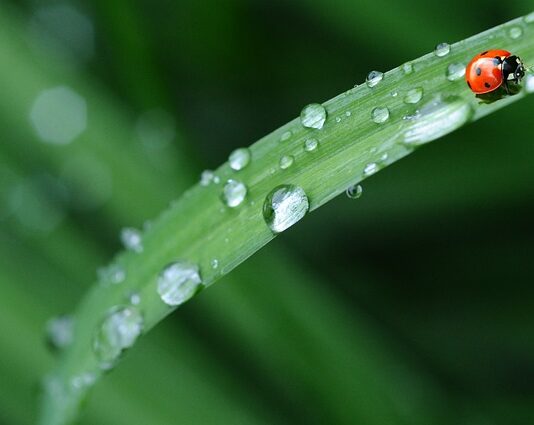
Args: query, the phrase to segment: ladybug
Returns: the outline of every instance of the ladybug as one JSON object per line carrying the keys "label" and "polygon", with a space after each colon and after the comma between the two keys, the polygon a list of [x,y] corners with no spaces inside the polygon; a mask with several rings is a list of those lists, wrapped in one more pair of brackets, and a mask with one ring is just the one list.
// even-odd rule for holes
{"label": "ladybug", "polygon": [[514,81],[517,85],[525,75],[525,67],[520,58],[505,50],[493,49],[481,53],[477,55],[471,60],[467,66],[465,76],[467,84],[472,91],[477,94],[483,94],[495,91],[503,84],[507,93],[510,93],[508,85],[508,81]]}

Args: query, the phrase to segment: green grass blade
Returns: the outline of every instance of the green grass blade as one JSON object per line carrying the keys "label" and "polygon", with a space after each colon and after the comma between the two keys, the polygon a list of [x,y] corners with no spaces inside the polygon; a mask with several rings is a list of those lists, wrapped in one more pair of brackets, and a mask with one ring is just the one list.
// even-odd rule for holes
{"label": "green grass blade", "polygon": [[[101,374],[98,363],[91,349],[93,335],[108,311],[115,306],[122,304],[130,290],[141,294],[140,308],[144,317],[144,331],[148,331],[172,311],[156,294],[156,280],[160,271],[170,262],[183,259],[199,265],[204,285],[209,286],[274,238],[263,219],[262,206],[266,195],[276,186],[289,183],[303,188],[310,202],[310,210],[316,209],[352,185],[410,153],[420,144],[428,142],[495,111],[526,96],[526,91],[491,103],[482,103],[468,90],[462,77],[450,82],[446,75],[449,66],[467,63],[475,53],[493,47],[508,49],[523,57],[526,63],[534,63],[534,23],[520,18],[450,46],[451,52],[442,58],[430,53],[412,62],[413,72],[407,73],[400,67],[388,72],[379,84],[372,88],[361,85],[325,103],[328,117],[322,130],[308,130],[296,119],[251,146],[252,163],[244,169],[236,173],[226,163],[215,172],[222,182],[231,178],[243,181],[248,187],[246,202],[234,209],[225,208],[220,199],[221,185],[195,186],[149,227],[143,236],[144,251],[139,254],[125,251],[114,262],[126,271],[126,279],[122,284],[109,287],[95,286],[82,303],[77,314],[77,325],[74,343],[64,356],[56,374],[64,389],[61,397],[46,394],[41,425],[65,424],[73,420],[86,391],[74,391],[69,385],[70,379],[81,373]],[[375,107],[389,108],[389,118],[379,125],[370,118]],[[404,103],[405,96],[414,88],[423,88],[423,98],[416,104]],[[282,155],[294,155],[294,165],[284,170],[279,169],[278,164]],[[319,140],[319,147],[313,152],[304,151],[304,143],[309,137]],[[522,35],[512,38],[510,28],[520,28]],[[219,267],[213,269],[210,262],[217,258]]]}

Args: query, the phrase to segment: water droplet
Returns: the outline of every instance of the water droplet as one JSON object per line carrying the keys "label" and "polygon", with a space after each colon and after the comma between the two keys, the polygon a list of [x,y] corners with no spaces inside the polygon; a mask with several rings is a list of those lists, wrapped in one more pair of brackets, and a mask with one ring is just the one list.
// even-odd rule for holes
{"label": "water droplet", "polygon": [[86,130],[87,122],[87,107],[85,99],[68,87],[62,86],[42,91],[35,100],[31,108],[30,117],[31,122],[40,140],[47,143],[64,145],[70,143]]}
{"label": "water droplet", "polygon": [[387,161],[388,157],[389,159],[389,156],[387,152],[385,153],[380,157],[380,161],[384,162]]}
{"label": "water droplet", "polygon": [[410,89],[406,94],[403,100],[405,103],[410,104],[414,104],[418,103],[421,99],[424,93],[424,91],[422,87],[415,87],[417,88]]}
{"label": "water droplet", "polygon": [[513,39],[517,39],[521,37],[523,33],[523,31],[521,27],[518,27],[517,26],[510,28],[508,31],[508,35]]}
{"label": "water droplet", "polygon": [[529,24],[534,23],[534,12],[532,12],[524,17],[524,19],[525,23]]}
{"label": "water droplet", "polygon": [[139,293],[135,292],[132,293],[131,292],[128,298],[129,302],[133,305],[139,305],[141,301],[141,297]]}
{"label": "water droplet", "polygon": [[373,109],[371,113],[372,119],[375,123],[379,124],[383,123],[389,119],[389,109],[386,107],[377,107]]}
{"label": "water droplet", "polygon": [[46,335],[47,341],[52,348],[60,350],[63,349],[71,344],[73,337],[73,329],[74,325],[72,316],[68,315],[61,315],[63,316],[58,316],[51,319],[46,323]]}
{"label": "water droplet", "polygon": [[402,70],[405,75],[411,74],[413,71],[413,64],[409,62],[406,63],[402,65]]}
{"label": "water droplet", "polygon": [[378,71],[371,71],[368,75],[366,79],[366,82],[368,87],[373,87],[380,83],[385,75],[382,72]]}
{"label": "water droplet", "polygon": [[304,147],[305,151],[310,152],[315,151],[318,146],[318,141],[315,139],[307,139],[305,142]]}
{"label": "water droplet", "polygon": [[446,72],[446,76],[449,81],[456,81],[463,78],[465,74],[465,67],[463,64],[459,63],[454,63],[449,65]]}
{"label": "water droplet", "polygon": [[391,91],[391,96],[393,97],[397,97],[398,96],[398,92],[397,91],[393,91],[392,93]]}
{"label": "water droplet", "polygon": [[157,283],[157,291],[164,303],[170,306],[176,306],[181,304],[190,299],[200,288],[202,281],[198,266],[189,262],[179,261],[170,264],[163,269],[158,278]]}
{"label": "water droplet", "polygon": [[141,333],[143,326],[143,319],[141,314],[134,306],[125,307],[119,306],[110,310],[107,316],[103,321],[93,339],[93,350],[100,363],[101,369],[108,369],[112,368],[122,352],[133,345],[138,337]]}
{"label": "water droplet", "polygon": [[443,57],[450,53],[450,45],[447,43],[441,43],[436,46],[434,51],[435,55],[439,57]]}
{"label": "water droplet", "polygon": [[70,383],[72,389],[80,391],[88,388],[94,385],[97,379],[96,374],[88,372],[82,373],[71,378]]}
{"label": "water droplet", "polygon": [[346,111],[345,114],[346,117],[350,117],[352,115],[351,111]]}
{"label": "water droplet", "polygon": [[292,135],[292,132],[290,131],[285,131],[281,136],[280,141],[283,142],[284,142],[290,139]]}
{"label": "water droplet", "polygon": [[346,191],[346,195],[351,199],[356,199],[360,198],[363,192],[363,189],[361,185],[357,184],[356,185],[350,186]]}
{"label": "water droplet", "polygon": [[423,106],[409,122],[410,124],[404,134],[404,142],[411,145],[418,145],[426,143],[436,139],[460,127],[471,119],[473,114],[473,110],[469,102],[458,96],[450,96],[448,97],[438,96]]}
{"label": "water droplet", "polygon": [[303,218],[306,214],[309,208],[309,202],[306,194],[302,188],[292,185],[282,185],[273,189],[266,197],[263,207],[263,216],[267,225],[273,233],[280,233],[293,225]]}
{"label": "water droplet", "polygon": [[336,117],[335,120],[336,123],[340,123],[342,119],[340,118],[342,117]]}
{"label": "water droplet", "polygon": [[201,173],[200,184],[202,186],[207,186],[213,182],[214,182],[215,175],[213,171],[211,170],[205,170]]}
{"label": "water droplet", "polygon": [[217,269],[219,265],[219,263],[218,259],[212,259],[210,263],[210,264],[212,268],[213,269]]}
{"label": "water droplet", "polygon": [[370,163],[366,165],[363,171],[364,175],[366,176],[370,176],[377,172],[378,170],[378,165],[375,163]]}
{"label": "water droplet", "polygon": [[301,112],[300,117],[301,123],[304,127],[318,129],[322,129],[323,126],[326,120],[327,114],[326,109],[320,104],[314,103],[316,104],[310,104],[304,107]]}
{"label": "water droplet", "polygon": [[249,164],[251,158],[251,154],[249,148],[238,148],[231,153],[228,160],[231,168],[236,171],[242,170],[244,168]]}
{"label": "water droplet", "polygon": [[532,74],[528,74],[526,77],[524,86],[527,93],[534,93],[534,75]]}
{"label": "water droplet", "polygon": [[294,157],[290,155],[285,155],[281,157],[279,163],[279,167],[282,169],[286,169],[290,167],[294,162]]}
{"label": "water droplet", "polygon": [[142,236],[140,231],[136,229],[132,228],[124,228],[121,232],[121,240],[123,244],[126,249],[134,252],[139,253],[143,251]]}
{"label": "water droplet", "polygon": [[244,183],[236,180],[230,179],[226,183],[223,189],[221,196],[223,202],[230,208],[234,208],[240,205],[244,200],[247,194],[247,188]]}
{"label": "water droplet", "polygon": [[126,273],[124,269],[120,266],[116,264],[112,264],[107,267],[103,267],[98,269],[97,273],[102,285],[106,286],[110,284],[119,284],[123,282],[126,277]]}

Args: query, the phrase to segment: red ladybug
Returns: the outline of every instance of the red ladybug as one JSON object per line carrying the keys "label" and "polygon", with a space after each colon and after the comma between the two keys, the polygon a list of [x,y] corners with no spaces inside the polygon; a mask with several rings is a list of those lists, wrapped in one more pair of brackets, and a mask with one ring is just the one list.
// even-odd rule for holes
{"label": "red ladybug", "polygon": [[503,84],[507,93],[509,93],[508,82],[513,80],[517,85],[525,75],[525,68],[523,63],[520,58],[505,50],[494,49],[483,52],[473,58],[467,66],[465,76],[467,84],[472,91],[477,94],[482,94],[491,92],[497,89]]}

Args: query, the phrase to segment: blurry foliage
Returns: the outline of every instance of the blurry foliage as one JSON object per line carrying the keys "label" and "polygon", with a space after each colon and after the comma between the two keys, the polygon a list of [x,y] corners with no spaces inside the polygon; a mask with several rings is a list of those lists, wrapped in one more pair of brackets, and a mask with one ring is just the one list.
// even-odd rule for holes
{"label": "blurry foliage", "polygon": [[[491,423],[525,424],[532,420],[534,400],[533,233],[529,230],[534,204],[532,96],[423,149],[365,182],[363,197],[355,202],[342,197],[316,212],[264,250],[144,338],[111,375],[96,387],[81,423],[119,424],[208,423],[364,423],[368,424]],[[43,342],[44,323],[52,315],[69,312],[93,280],[96,269],[117,250],[120,227],[142,225],[196,179],[201,170],[222,163],[231,149],[249,144],[296,115],[304,103],[327,99],[363,80],[369,69],[388,69],[430,50],[437,42],[457,40],[530,11],[531,3],[524,0],[478,4],[452,0],[446,5],[418,0],[357,2],[302,0],[292,2],[231,0],[223,3],[210,1],[155,2],[100,0],[92,2],[6,1],[0,7],[0,327],[0,424],[34,424],[38,383],[54,361]],[[84,133],[70,145],[54,146],[38,142],[28,116],[32,99],[40,90],[61,85],[75,88],[93,108]],[[156,108],[174,138],[167,145],[139,135],[140,118]],[[106,172],[112,185],[108,196],[103,187]]]}

